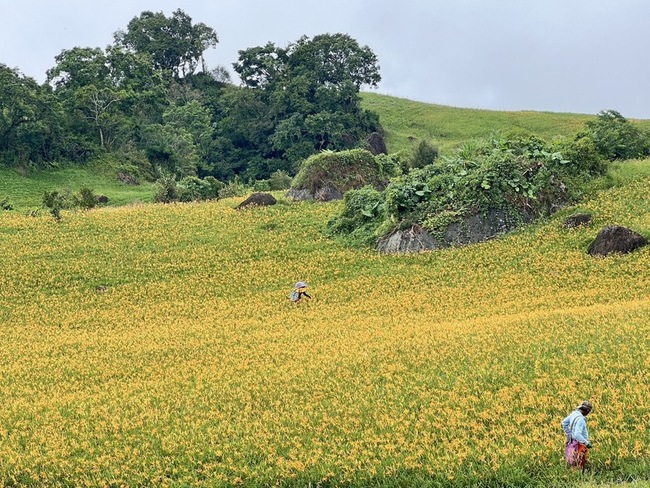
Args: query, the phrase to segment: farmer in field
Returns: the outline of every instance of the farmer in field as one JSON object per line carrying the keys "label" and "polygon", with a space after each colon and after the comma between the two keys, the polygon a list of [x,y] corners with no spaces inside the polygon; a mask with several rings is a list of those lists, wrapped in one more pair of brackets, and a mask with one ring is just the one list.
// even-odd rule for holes
{"label": "farmer in field", "polygon": [[290,295],[290,300],[295,303],[299,302],[303,298],[301,297],[305,296],[311,300],[311,296],[306,292],[307,282],[301,281],[296,283],[293,290]]}
{"label": "farmer in field", "polygon": [[592,403],[588,401],[583,401],[577,408],[562,421],[562,427],[567,436],[565,448],[565,459],[571,466],[580,467],[584,471],[587,460],[587,450],[593,447],[590,441],[587,427],[586,418],[593,409]]}

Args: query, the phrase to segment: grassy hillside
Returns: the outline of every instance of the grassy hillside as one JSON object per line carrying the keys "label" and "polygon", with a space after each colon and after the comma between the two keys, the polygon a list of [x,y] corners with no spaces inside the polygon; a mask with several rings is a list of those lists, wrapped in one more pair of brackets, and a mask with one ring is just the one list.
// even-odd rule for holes
{"label": "grassy hillside", "polygon": [[120,183],[113,172],[104,171],[100,168],[93,166],[89,167],[70,167],[47,170],[33,170],[26,172],[11,168],[0,167],[0,199],[7,198],[18,211],[37,208],[41,207],[44,191],[59,191],[67,189],[74,192],[85,186],[93,189],[96,194],[109,196],[109,205],[122,205],[135,202],[151,202],[154,191],[152,184],[144,182],[140,185],[128,185]]}
{"label": "grassy hillside", "polygon": [[[488,136],[496,130],[506,133],[512,131],[535,134],[549,141],[558,136],[571,136],[583,127],[584,123],[597,115],[525,111],[498,111],[458,108],[433,104],[428,104],[364,91],[362,95],[362,107],[380,113],[380,120],[386,131],[386,141],[390,153],[411,148],[421,140],[432,142],[442,151],[449,151],[461,143],[474,138]],[[636,121],[642,127],[650,129],[650,121]]]}
{"label": "grassy hillside", "polygon": [[[584,249],[602,226],[619,222],[650,236],[650,179],[639,176],[627,185],[604,192],[578,209],[594,213],[593,226],[567,231],[560,224],[571,208],[550,221],[480,245],[409,256],[386,256],[346,248],[321,236],[324,225],[340,208],[340,204],[286,204],[236,212],[234,200],[200,204],[131,206],[65,214],[58,225],[50,216],[28,217],[12,211],[0,218],[0,274],[0,370],[3,376],[0,409],[0,478],[5,485],[268,486],[273,484],[303,486],[570,486],[585,480],[596,483],[649,478],[650,469],[650,399],[648,395],[650,337],[650,249],[599,260],[587,256]],[[585,397],[596,405],[588,421],[594,444],[589,471],[584,477],[563,465],[561,419]],[[297,280],[308,280],[313,299],[292,305],[286,297]],[[640,175],[648,162],[631,169]]]}

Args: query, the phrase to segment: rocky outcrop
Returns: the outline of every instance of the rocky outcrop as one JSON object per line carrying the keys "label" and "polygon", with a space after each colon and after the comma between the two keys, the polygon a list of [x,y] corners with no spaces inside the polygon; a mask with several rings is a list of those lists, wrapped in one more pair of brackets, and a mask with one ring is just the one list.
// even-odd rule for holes
{"label": "rocky outcrop", "polygon": [[415,225],[405,230],[397,230],[379,240],[376,247],[379,252],[386,253],[409,253],[418,252],[453,246],[459,246],[476,243],[491,239],[514,229],[529,219],[525,217],[514,217],[504,210],[495,209],[485,212],[477,213],[464,217],[459,221],[451,222],[440,236],[435,236],[419,225]]}
{"label": "rocky outcrop", "polygon": [[319,189],[313,195],[309,190],[303,189],[297,189],[293,188],[287,191],[285,195],[289,199],[297,201],[315,201],[324,202],[343,199],[343,194],[338,190],[330,186],[326,186]]}
{"label": "rocky outcrop", "polygon": [[410,228],[403,230],[397,230],[379,240],[377,246],[377,250],[382,253],[391,254],[400,254],[415,253],[435,249],[441,247],[436,239],[428,232],[419,225],[415,225]]}
{"label": "rocky outcrop", "polygon": [[249,197],[238,205],[237,209],[240,209],[251,206],[265,206],[276,205],[277,201],[274,196],[268,193],[260,193],[254,193]]}
{"label": "rocky outcrop", "polygon": [[388,153],[384,138],[382,134],[377,132],[373,132],[368,136],[366,140],[368,147],[369,151],[374,155],[384,154],[388,154]]}
{"label": "rocky outcrop", "polygon": [[628,253],[647,245],[648,241],[644,236],[628,228],[616,225],[614,225],[603,228],[589,246],[587,250],[588,254],[594,256],[605,256],[614,253]]}
{"label": "rocky outcrop", "polygon": [[508,232],[514,229],[529,219],[525,217],[516,218],[504,210],[497,209],[493,209],[485,212],[476,213],[466,217],[459,222],[451,222],[444,233],[443,242],[445,246],[454,246],[478,243]]}

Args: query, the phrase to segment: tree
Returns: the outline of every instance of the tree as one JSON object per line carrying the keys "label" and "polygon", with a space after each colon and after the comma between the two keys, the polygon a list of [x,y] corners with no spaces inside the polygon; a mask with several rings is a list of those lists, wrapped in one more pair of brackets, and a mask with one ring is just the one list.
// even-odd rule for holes
{"label": "tree", "polygon": [[[376,86],[380,78],[376,55],[366,46],[362,46],[346,34],[324,34],[311,39],[305,36],[286,48],[280,48],[272,43],[239,52],[239,60],[233,66],[242,81],[244,91],[255,93],[255,101],[266,108],[248,118],[244,112],[237,115],[240,136],[232,140],[235,147],[250,149],[265,158],[286,161],[288,169],[295,172],[301,161],[311,154],[323,150],[344,150],[357,146],[367,134],[379,128],[378,116],[361,108],[359,90],[363,85]],[[255,138],[250,138],[250,126],[264,129],[255,133]],[[261,173],[255,177],[268,178],[269,174]],[[228,133],[220,132],[219,137],[228,137]],[[220,130],[226,125],[221,123]]]}
{"label": "tree", "polygon": [[51,84],[56,90],[73,90],[92,85],[99,87],[110,86],[111,82],[110,69],[109,63],[103,50],[99,48],[85,48],[75,47],[68,50],[63,50],[59,55],[55,56],[56,66],[47,71],[47,82]]}
{"label": "tree", "polygon": [[63,110],[48,86],[39,86],[34,79],[24,76],[16,70],[0,63],[0,154],[5,164],[21,164],[27,162],[37,163],[55,160],[61,155],[64,149],[64,135],[59,122],[64,118]]}
{"label": "tree", "polygon": [[218,37],[213,29],[202,23],[192,24],[192,19],[183,10],[178,9],[168,18],[161,12],[156,13],[149,11],[142,12],[139,17],[134,17],[129,23],[126,31],[117,31],[114,35],[115,42],[134,52],[148,54],[151,58],[154,68],[165,73],[170,73],[176,78],[183,78],[196,72],[199,67],[206,72],[206,67],[203,54],[207,49],[215,47],[218,42]]}
{"label": "tree", "polygon": [[308,73],[310,77],[320,85],[329,86],[329,85],[342,86],[349,82],[360,89],[364,84],[375,88],[381,79],[377,57],[368,46],[360,46],[357,41],[348,35],[339,33],[318,35],[311,39],[306,36],[301,37],[290,50],[289,63],[290,70],[294,75],[298,73]]}

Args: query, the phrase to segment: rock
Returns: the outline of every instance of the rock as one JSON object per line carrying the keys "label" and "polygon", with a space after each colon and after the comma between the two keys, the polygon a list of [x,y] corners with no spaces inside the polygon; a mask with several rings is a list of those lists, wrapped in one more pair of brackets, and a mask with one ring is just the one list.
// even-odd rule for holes
{"label": "rock", "polygon": [[586,225],[590,223],[592,219],[592,215],[588,213],[580,213],[578,214],[574,214],[566,218],[563,223],[563,227],[567,229],[574,228],[584,225]]}
{"label": "rock", "polygon": [[451,222],[445,231],[443,239],[445,245],[463,245],[476,243],[491,239],[498,235],[506,233],[518,227],[526,218],[517,219],[511,216],[508,212],[498,209],[492,209],[485,212],[481,212],[467,216],[460,222]]}
{"label": "rock", "polygon": [[379,240],[377,246],[377,250],[382,253],[391,254],[399,253],[402,254],[420,252],[435,249],[441,247],[434,237],[419,225],[414,225],[410,228],[405,230],[397,230]]}
{"label": "rock", "polygon": [[259,192],[258,193],[254,193],[249,197],[238,205],[237,209],[241,209],[250,206],[269,206],[274,205],[278,202],[272,194]]}
{"label": "rock", "polygon": [[383,135],[377,132],[373,132],[367,137],[366,142],[367,142],[369,151],[374,155],[383,154],[388,154],[387,148],[385,142]]}
{"label": "rock", "polygon": [[589,246],[587,250],[588,254],[594,256],[598,255],[605,256],[612,253],[629,253],[648,244],[647,238],[638,233],[625,227],[614,225],[603,228]]}
{"label": "rock", "polygon": [[308,189],[297,189],[293,188],[287,191],[285,195],[289,199],[297,201],[317,201],[324,202],[343,199],[343,194],[335,188],[331,186],[327,186],[320,188],[313,194]]}
{"label": "rock", "polygon": [[379,240],[376,247],[379,252],[386,253],[410,253],[431,250],[453,246],[461,246],[485,241],[515,229],[523,223],[529,221],[532,217],[524,215],[516,217],[503,210],[493,209],[485,212],[481,212],[463,217],[460,221],[452,221],[447,227],[440,237],[434,236],[419,225],[415,225],[408,229],[395,231]]}
{"label": "rock", "polygon": [[312,201],[316,198],[306,189],[300,189],[290,188],[285,195],[286,198],[297,201]]}
{"label": "rock", "polygon": [[343,194],[335,188],[328,186],[318,189],[314,195],[314,199],[318,201],[327,202],[325,201],[339,200],[343,199]]}

